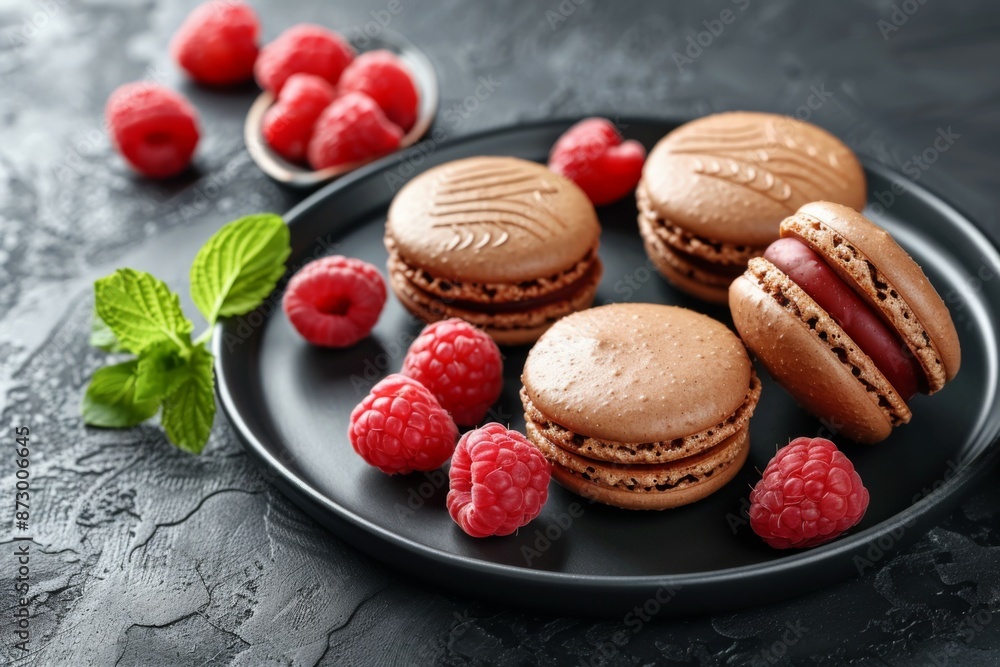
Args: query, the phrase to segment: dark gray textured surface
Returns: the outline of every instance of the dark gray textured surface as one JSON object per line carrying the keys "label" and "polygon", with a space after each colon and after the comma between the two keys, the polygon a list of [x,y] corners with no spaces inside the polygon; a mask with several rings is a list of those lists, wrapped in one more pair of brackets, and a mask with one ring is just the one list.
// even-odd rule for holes
{"label": "dark gray textured surface", "polygon": [[[186,84],[166,57],[166,43],[192,2],[116,0],[0,2],[0,402],[6,453],[13,425],[28,424],[33,436],[32,654],[17,665],[212,665],[521,664],[589,661],[603,647],[609,664],[790,662],[794,664],[997,664],[1000,623],[992,622],[1000,608],[1000,489],[988,483],[912,549],[864,576],[823,592],[774,606],[708,618],[644,624],[636,634],[620,622],[534,616],[436,592],[405,580],[322,530],[274,491],[244,454],[220,416],[205,455],[195,459],[171,448],[154,425],[121,432],[84,429],[76,411],[86,380],[104,357],[86,347],[90,281],[122,264],[150,270],[186,293],[186,268],[197,247],[225,221],[251,211],[285,210],[302,196],[270,183],[249,161],[241,144],[242,117],[255,93],[251,88],[219,94]],[[793,3],[789,2],[645,3],[551,2],[490,4],[404,0],[390,24],[426,51],[439,71],[443,96],[440,124],[451,136],[526,119],[596,112],[688,116],[735,107],[794,113],[818,89],[825,100],[809,115],[869,156],[901,169],[949,126],[960,138],[918,177],[999,238],[1000,129],[1000,17],[987,3],[899,2],[915,12],[884,40],[878,20],[892,21],[892,2]],[[161,185],[135,178],[112,153],[101,125],[103,100],[118,83],[150,75],[186,92],[202,113],[203,136],[195,174]],[[322,22],[352,33],[389,3],[260,2],[266,37],[299,20]],[[727,7],[735,18],[694,61],[679,70],[672,54]],[[1,634],[4,663],[19,656],[12,648],[12,560],[4,557]],[[471,113],[455,110],[479,86],[479,77],[492,77],[500,86]],[[14,482],[10,453],[0,456],[0,488],[7,499]],[[5,518],[0,540],[6,554],[13,534]]]}

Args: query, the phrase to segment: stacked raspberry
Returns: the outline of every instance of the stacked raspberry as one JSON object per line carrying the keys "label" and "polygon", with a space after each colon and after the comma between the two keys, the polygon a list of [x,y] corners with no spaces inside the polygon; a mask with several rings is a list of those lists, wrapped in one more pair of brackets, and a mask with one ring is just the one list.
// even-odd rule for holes
{"label": "stacked raspberry", "polygon": [[[350,163],[365,162],[397,150],[405,133],[415,125],[420,97],[412,76],[402,61],[389,51],[372,51],[355,58],[355,51],[339,34],[321,26],[303,23],[290,28],[259,50],[260,23],[253,9],[241,0],[210,0],[195,8],[177,31],[169,47],[174,60],[192,79],[206,86],[231,86],[255,77],[259,85],[277,98],[263,119],[262,134],[272,149],[287,160],[319,169]],[[135,170],[151,178],[168,178],[186,170],[200,138],[196,111],[184,97],[156,83],[129,83],[115,91],[108,100],[105,116],[113,144]]]}
{"label": "stacked raspberry", "polygon": [[276,104],[267,111],[262,129],[265,140],[281,156],[295,163],[307,163],[314,169],[366,161],[393,151],[416,120],[419,96],[411,75],[403,63],[389,51],[374,51],[355,57],[353,49],[336,33],[320,26],[303,24],[290,28],[262,49],[254,71],[259,85],[276,96]]}

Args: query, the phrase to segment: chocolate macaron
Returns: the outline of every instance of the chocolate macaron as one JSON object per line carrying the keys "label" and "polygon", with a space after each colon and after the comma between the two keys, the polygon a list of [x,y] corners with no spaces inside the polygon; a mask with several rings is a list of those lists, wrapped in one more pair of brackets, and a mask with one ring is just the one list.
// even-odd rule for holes
{"label": "chocolate macaron", "polygon": [[570,490],[593,500],[627,509],[666,509],[690,503],[710,495],[733,478],[746,460],[749,449],[748,426],[762,388],[742,342],[721,323],[697,312],[672,306],[629,303],[597,307],[565,317],[544,334],[529,352],[523,371],[521,398],[525,411],[528,437],[553,464],[553,477]]}
{"label": "chocolate macaron", "polygon": [[456,316],[482,328],[500,344],[530,344],[560,317],[591,306],[603,269],[597,254],[600,230],[596,211],[584,193],[573,183],[536,163],[509,157],[477,157],[447,163],[427,171],[407,184],[392,201],[386,224],[385,243],[389,253],[388,270],[393,291],[409,311],[427,323]]}
{"label": "chocolate macaron", "polygon": [[733,320],[744,341],[774,377],[807,410],[824,420],[828,427],[853,440],[871,444],[887,438],[893,427],[911,420],[909,401],[916,392],[936,393],[960,370],[959,339],[948,309],[919,266],[887,233],[852,208],[827,202],[816,202],[805,205],[779,225],[782,239],[772,244],[760,258],[751,259],[744,275],[734,281],[729,291]]}
{"label": "chocolate macaron", "polygon": [[726,303],[729,283],[742,273],[749,259],[758,256],[778,237],[778,223],[806,203],[818,200],[832,201],[861,210],[866,200],[865,174],[855,154],[838,139],[815,125],[780,115],[752,112],[727,112],[704,117],[682,125],[667,135],[649,153],[637,191],[640,230],[648,256],[667,280],[686,293],[712,302]]}

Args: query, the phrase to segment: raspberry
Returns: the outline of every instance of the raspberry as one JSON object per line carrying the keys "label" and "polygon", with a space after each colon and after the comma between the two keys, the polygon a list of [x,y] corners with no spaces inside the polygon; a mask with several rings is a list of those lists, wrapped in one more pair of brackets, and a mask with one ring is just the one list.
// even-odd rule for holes
{"label": "raspberry", "polygon": [[313,169],[321,169],[347,163],[370,160],[389,153],[398,148],[402,135],[400,128],[390,122],[375,102],[362,93],[352,92],[340,97],[323,111],[316,123],[307,150],[308,162]]}
{"label": "raspberry", "polygon": [[321,26],[310,24],[299,24],[288,29],[261,50],[254,69],[256,80],[260,86],[274,94],[278,94],[289,77],[297,73],[306,73],[320,76],[332,85],[336,85],[343,71],[354,58],[355,50],[338,34]]}
{"label": "raspberry", "polygon": [[800,437],[778,451],[764,470],[763,476],[751,493],[749,515],[752,529],[772,547],[781,549],[811,547],[831,540],[858,523],[863,517],[869,504],[869,494],[852,464],[833,442],[825,439]]}
{"label": "raspberry", "polygon": [[376,50],[362,54],[344,70],[339,86],[341,92],[355,91],[365,93],[375,101],[385,113],[388,119],[400,127],[404,132],[412,128],[417,118],[419,99],[419,93],[409,70],[397,56],[387,50]]}
{"label": "raspberry", "polygon": [[256,14],[250,6],[238,0],[211,0],[196,7],[188,16],[171,41],[170,50],[175,61],[197,82],[212,85],[230,85],[252,78],[254,65],[258,52],[259,22]]}
{"label": "raspberry", "polygon": [[590,118],[579,122],[567,130],[555,143],[549,157],[548,165],[551,170],[575,182],[587,195],[595,205],[608,204],[621,198],[633,190],[639,181],[646,154],[645,148],[635,140],[622,141],[622,137],[611,122],[603,118]]}
{"label": "raspberry", "polygon": [[283,300],[283,309],[294,327],[308,342],[320,346],[341,348],[352,345],[368,335],[378,319],[387,297],[384,280],[374,266],[360,260],[341,256],[329,256],[309,263],[295,274],[289,282]]}
{"label": "raspberry", "polygon": [[366,462],[388,474],[433,470],[443,465],[453,453],[458,432],[452,419],[427,389],[411,378],[397,374],[391,374],[374,386],[365,398],[351,413],[348,435],[353,448]]}
{"label": "raspberry", "polygon": [[501,354],[495,342],[484,332],[459,319],[449,319],[428,325],[412,343],[404,360],[401,373],[419,381],[432,392],[444,408],[449,411],[457,424],[468,426],[480,423],[493,403],[499,398],[503,385]]}
{"label": "raspberry", "polygon": [[521,433],[509,430],[497,423],[491,423],[463,435],[456,448],[449,473],[450,487],[446,502],[450,516],[469,535],[475,537],[511,534],[538,516],[548,498],[548,486],[551,474],[549,462]]}
{"label": "raspberry", "polygon": [[183,96],[162,86],[145,82],[123,84],[110,95],[105,108],[105,119],[115,146],[127,161],[141,174],[154,178],[165,178],[179,174],[188,166],[199,139],[197,112]]}
{"label": "raspberry", "polygon": [[335,89],[323,78],[308,74],[294,74],[289,78],[279,94],[277,103],[270,107],[265,114],[262,123],[262,133],[268,145],[283,157],[294,162],[305,162],[306,150],[316,122],[323,110],[332,103],[336,95]]}

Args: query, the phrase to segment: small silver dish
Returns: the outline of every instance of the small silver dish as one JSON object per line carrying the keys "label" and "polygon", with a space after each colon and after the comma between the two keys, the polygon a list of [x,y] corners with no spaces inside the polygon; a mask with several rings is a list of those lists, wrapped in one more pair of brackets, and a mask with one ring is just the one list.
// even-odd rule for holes
{"label": "small silver dish", "polygon": [[[244,130],[245,143],[251,157],[261,170],[277,181],[294,187],[309,188],[325,183],[361,167],[372,160],[349,163],[320,170],[314,170],[289,162],[272,150],[263,138],[261,127],[264,113],[276,100],[270,92],[264,91],[255,101],[247,113]],[[429,59],[406,38],[392,31],[384,30],[378,36],[370,39],[367,50],[385,49],[394,53],[405,63],[412,73],[420,95],[418,114],[415,124],[402,139],[399,151],[412,146],[428,131],[437,113],[439,98],[438,84],[434,69]]]}

